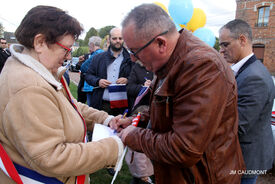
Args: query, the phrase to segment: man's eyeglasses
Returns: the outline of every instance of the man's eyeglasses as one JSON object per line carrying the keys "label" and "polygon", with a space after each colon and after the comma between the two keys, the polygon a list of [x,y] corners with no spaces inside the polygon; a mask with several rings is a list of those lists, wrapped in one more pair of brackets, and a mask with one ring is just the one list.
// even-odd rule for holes
{"label": "man's eyeglasses", "polygon": [[159,36],[161,36],[168,33],[168,29],[167,31],[165,31],[159,34],[152,39],[142,47],[140,48],[135,52],[134,53],[131,49],[129,50],[130,54],[131,54],[137,58],[138,60],[139,58],[137,55],[137,54],[147,47]]}
{"label": "man's eyeglasses", "polygon": [[1,42],[1,44],[7,44],[7,42]]}
{"label": "man's eyeglasses", "polygon": [[56,42],[56,44],[62,47],[65,51],[66,52],[65,57],[67,57],[70,53],[71,55],[71,52],[72,48],[69,48],[63,45],[58,42]]}

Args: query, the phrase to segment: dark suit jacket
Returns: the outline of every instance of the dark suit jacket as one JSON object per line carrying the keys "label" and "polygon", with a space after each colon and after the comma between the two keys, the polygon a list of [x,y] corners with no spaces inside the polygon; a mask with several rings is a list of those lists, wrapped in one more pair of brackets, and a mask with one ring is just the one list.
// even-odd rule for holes
{"label": "dark suit jacket", "polygon": [[2,70],[2,68],[3,68],[5,63],[7,59],[11,54],[9,50],[3,50],[1,47],[0,50],[0,74]]}
{"label": "dark suit jacket", "polygon": [[239,124],[239,129],[238,133],[243,155],[247,170],[266,170],[272,168],[273,159],[274,155],[273,150],[274,143],[273,142],[273,138],[271,126],[271,114],[275,92],[274,84],[270,75],[268,71],[264,65],[253,55],[240,69],[237,74],[236,78],[238,89],[238,102]]}

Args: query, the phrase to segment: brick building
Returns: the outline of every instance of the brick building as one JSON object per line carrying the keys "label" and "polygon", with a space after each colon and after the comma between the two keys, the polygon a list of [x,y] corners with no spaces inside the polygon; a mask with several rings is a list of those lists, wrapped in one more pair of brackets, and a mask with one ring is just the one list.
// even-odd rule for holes
{"label": "brick building", "polygon": [[269,70],[271,74],[275,76],[275,0],[236,0],[237,6],[236,14],[236,18],[244,20],[248,22],[252,28],[253,32],[253,51],[258,59],[262,60],[264,64]]}

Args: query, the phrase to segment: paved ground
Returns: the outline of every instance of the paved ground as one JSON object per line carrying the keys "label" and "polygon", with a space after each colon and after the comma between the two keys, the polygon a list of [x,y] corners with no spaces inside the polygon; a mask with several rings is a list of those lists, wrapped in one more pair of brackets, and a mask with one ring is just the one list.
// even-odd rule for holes
{"label": "paved ground", "polygon": [[80,77],[80,73],[76,72],[70,72],[69,70],[69,74],[71,82],[72,82],[77,85],[78,85],[78,84]]}
{"label": "paved ground", "polygon": [[[259,177],[256,184],[275,184],[275,170],[274,168],[273,177],[271,173],[269,173],[263,176],[259,176]],[[80,73],[74,72],[69,72],[69,74],[71,82],[72,82],[77,85],[78,85],[79,80],[80,76]]]}

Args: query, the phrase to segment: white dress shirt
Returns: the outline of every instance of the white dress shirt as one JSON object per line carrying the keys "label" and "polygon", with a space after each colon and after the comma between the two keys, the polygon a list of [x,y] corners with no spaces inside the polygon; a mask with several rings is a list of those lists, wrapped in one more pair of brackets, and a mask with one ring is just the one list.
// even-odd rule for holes
{"label": "white dress shirt", "polygon": [[232,69],[235,76],[236,76],[240,68],[245,64],[248,59],[254,55],[254,53],[251,53],[251,54],[243,58],[243,59],[236,63],[231,65],[231,69]]}

